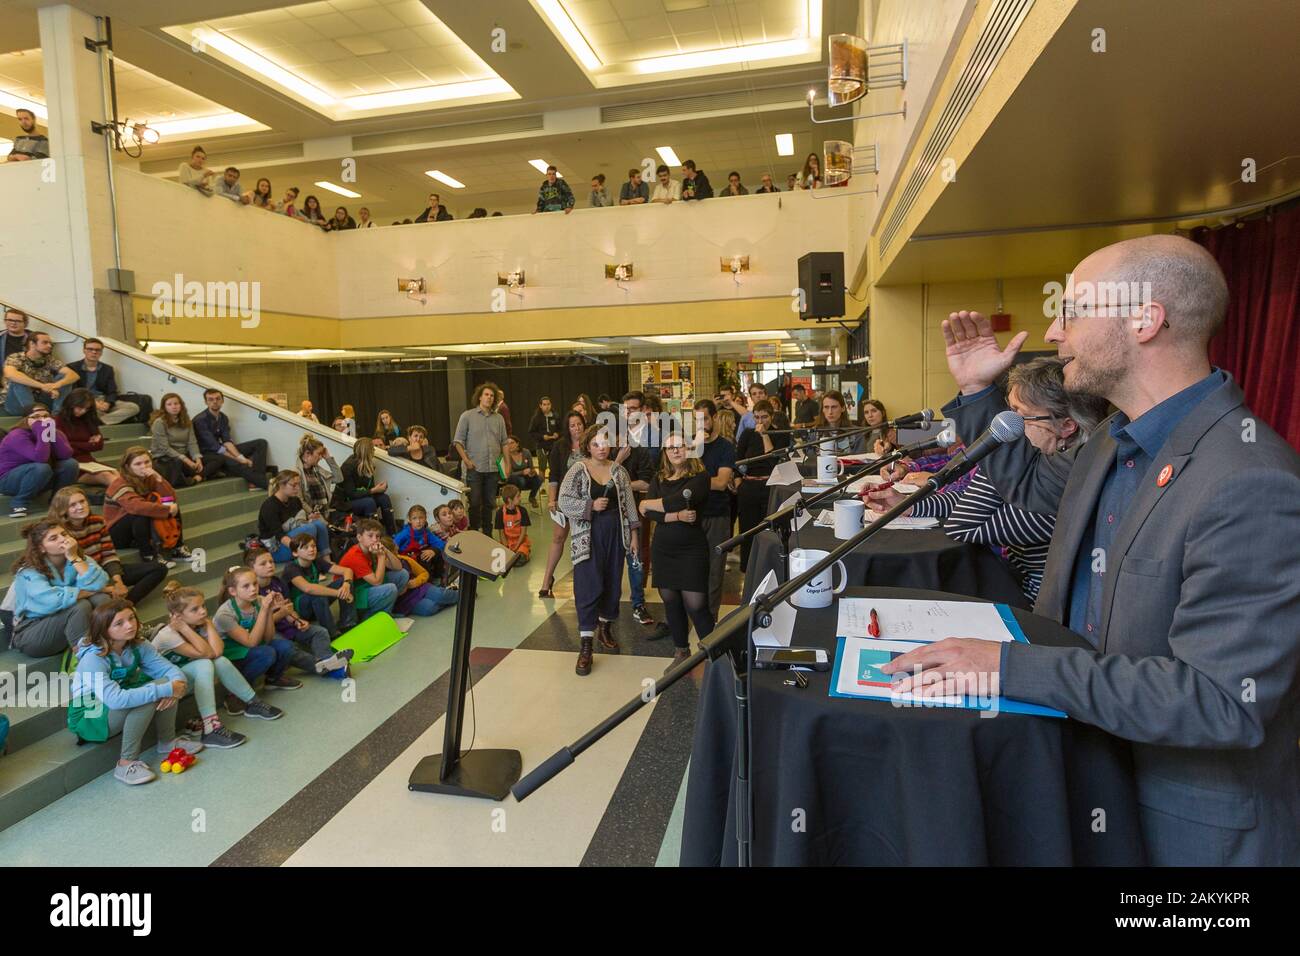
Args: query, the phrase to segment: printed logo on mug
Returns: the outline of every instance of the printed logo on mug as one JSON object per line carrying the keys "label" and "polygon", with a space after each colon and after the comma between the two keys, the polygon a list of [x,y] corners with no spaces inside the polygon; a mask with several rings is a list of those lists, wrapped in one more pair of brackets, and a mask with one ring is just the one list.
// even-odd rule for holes
{"label": "printed logo on mug", "polygon": [[833,482],[839,477],[843,469],[843,465],[835,455],[818,455],[817,460],[817,476],[820,481]]}
{"label": "printed logo on mug", "polygon": [[[817,608],[828,607],[832,603],[834,595],[841,593],[847,585],[847,571],[843,561],[836,561],[807,583],[790,598],[791,603],[799,607],[808,608]],[[793,549],[790,554],[790,578],[799,576],[829,556],[829,551],[813,549]],[[833,572],[837,567],[840,573],[840,582],[838,588],[832,588]]]}

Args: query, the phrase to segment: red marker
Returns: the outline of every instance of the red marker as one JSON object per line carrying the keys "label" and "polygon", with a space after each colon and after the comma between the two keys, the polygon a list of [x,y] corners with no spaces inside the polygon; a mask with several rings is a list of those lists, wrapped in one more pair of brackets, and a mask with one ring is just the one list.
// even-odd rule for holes
{"label": "red marker", "polygon": [[873,637],[878,638],[882,634],[877,612],[873,607],[870,612],[870,622],[868,626],[868,633]]}

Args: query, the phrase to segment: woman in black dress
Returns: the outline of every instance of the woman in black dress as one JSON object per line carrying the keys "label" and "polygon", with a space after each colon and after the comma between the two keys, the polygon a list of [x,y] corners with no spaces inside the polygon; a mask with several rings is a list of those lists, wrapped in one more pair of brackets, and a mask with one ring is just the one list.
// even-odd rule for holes
{"label": "woman in black dress", "polygon": [[[743,533],[758,524],[765,516],[768,499],[767,480],[778,461],[774,458],[746,466],[746,473],[738,478],[739,486],[737,493],[739,532]],[[773,423],[775,413],[771,400],[763,399],[753,405],[755,427],[744,432],[736,452],[737,461],[765,454],[790,445],[790,434],[769,434],[776,427]],[[747,569],[752,537],[742,542],[740,558],[742,572]]]}
{"label": "woman in black dress", "polygon": [[709,570],[709,545],[696,509],[706,501],[709,493],[709,476],[699,458],[691,457],[681,436],[671,435],[664,440],[660,466],[638,508],[643,516],[660,524],[652,539],[652,583],[659,591],[675,647],[672,666],[689,656],[689,629],[692,622],[700,639],[710,633],[715,623],[708,602]]}

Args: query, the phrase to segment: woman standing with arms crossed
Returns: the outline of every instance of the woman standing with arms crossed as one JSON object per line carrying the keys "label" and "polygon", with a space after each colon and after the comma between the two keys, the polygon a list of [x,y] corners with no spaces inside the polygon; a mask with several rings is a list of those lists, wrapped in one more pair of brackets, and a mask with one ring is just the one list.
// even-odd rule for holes
{"label": "woman standing with arms crossed", "polygon": [[600,426],[593,426],[584,431],[579,444],[584,457],[570,468],[560,488],[560,508],[571,525],[570,547],[574,573],[574,593],[579,623],[580,651],[574,672],[583,677],[591,672],[594,639],[598,636],[602,649],[616,654],[621,650],[611,628],[618,615],[624,564],[628,550],[636,557],[640,521],[628,473],[611,458],[608,431]]}
{"label": "woman standing with arms crossed", "polygon": [[570,410],[565,419],[565,435],[553,443],[549,457],[548,488],[548,507],[554,522],[553,532],[542,585],[537,597],[544,599],[553,599],[554,574],[569,532],[567,518],[563,525],[553,519],[555,515],[564,516],[559,510],[559,486],[571,467],[584,457],[579,443],[587,424],[582,414]]}
{"label": "woman standing with arms crossed", "polygon": [[709,544],[694,507],[708,499],[710,476],[698,457],[691,457],[683,439],[678,434],[665,438],[660,466],[639,509],[643,516],[660,524],[652,539],[652,582],[662,598],[675,650],[670,668],[689,656],[689,628],[694,623],[698,639],[710,633],[715,623],[709,607]]}
{"label": "woman standing with arms crossed", "polygon": [[[739,532],[743,533],[758,524],[765,516],[768,499],[767,481],[778,460],[774,458],[748,465],[745,475],[738,477],[737,506]],[[761,399],[752,408],[756,426],[743,432],[735,454],[738,461],[767,454],[777,449],[788,447],[790,443],[790,434],[769,434],[774,427],[774,410],[770,399]],[[741,544],[740,565],[742,572],[746,571],[752,538],[746,540]]]}

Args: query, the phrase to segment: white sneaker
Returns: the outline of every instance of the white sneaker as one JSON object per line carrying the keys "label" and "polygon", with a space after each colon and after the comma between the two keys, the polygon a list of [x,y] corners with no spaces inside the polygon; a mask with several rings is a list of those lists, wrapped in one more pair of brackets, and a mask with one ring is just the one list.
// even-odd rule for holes
{"label": "white sneaker", "polygon": [[125,784],[132,786],[147,783],[156,779],[156,775],[144,762],[137,760],[125,765],[117,765],[114,772],[115,778]]}

